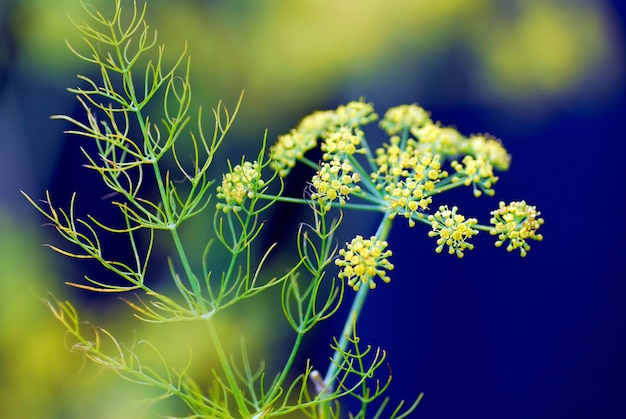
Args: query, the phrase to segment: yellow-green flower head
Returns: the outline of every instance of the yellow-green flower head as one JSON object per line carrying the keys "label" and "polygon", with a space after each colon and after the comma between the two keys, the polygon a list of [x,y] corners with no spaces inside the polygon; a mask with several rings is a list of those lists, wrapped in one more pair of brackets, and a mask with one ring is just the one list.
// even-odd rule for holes
{"label": "yellow-green flower head", "polygon": [[378,183],[381,190],[385,181],[392,181],[396,178],[403,175],[408,177],[408,171],[405,172],[406,167],[410,167],[412,163],[410,160],[414,156],[399,147],[401,140],[399,136],[391,136],[388,143],[375,150],[376,156],[375,161],[378,168],[377,172],[371,174],[372,180]]}
{"label": "yellow-green flower head", "polygon": [[453,182],[457,182],[462,179],[465,186],[472,185],[474,195],[477,197],[481,196],[483,192],[492,197],[496,193],[492,187],[499,179],[493,172],[493,167],[489,161],[481,157],[475,158],[470,155],[466,155],[463,159],[461,164],[457,161],[452,161],[451,166],[457,173],[451,177]]}
{"label": "yellow-green flower head", "polygon": [[426,194],[425,189],[425,184],[414,179],[399,180],[395,185],[388,185],[384,188],[386,193],[384,199],[389,202],[389,206],[392,211],[389,217],[392,219],[398,214],[400,214],[407,218],[410,228],[416,224],[412,217],[420,210],[425,210],[432,202],[432,197]]}
{"label": "yellow-green flower head", "polygon": [[356,153],[364,154],[367,151],[362,147],[359,148],[362,140],[363,132],[357,129],[356,134],[352,128],[344,127],[340,127],[337,131],[329,133],[321,145],[321,150],[325,152],[323,155],[323,160],[329,160],[336,156],[352,155]]}
{"label": "yellow-green flower head", "polygon": [[306,134],[300,131],[294,129],[290,133],[279,136],[277,143],[273,145],[270,149],[271,167],[278,172],[280,177],[285,177],[294,166],[298,158],[302,158],[306,152],[317,146],[317,137],[312,134]]}
{"label": "yellow-green flower head", "polygon": [[361,101],[353,101],[347,104],[339,106],[335,111],[335,122],[337,126],[357,127],[368,124],[378,119],[378,115],[374,112],[374,108],[372,104]]}
{"label": "yellow-green flower head", "polygon": [[499,140],[488,135],[473,135],[468,138],[468,152],[478,158],[479,157],[491,163],[496,169],[504,171],[509,169],[511,157],[510,156]]}
{"label": "yellow-green flower head", "polygon": [[224,201],[217,204],[217,209],[226,212],[232,211],[236,212],[240,210],[243,204],[246,199],[253,199],[256,195],[257,191],[263,187],[265,183],[261,178],[261,172],[258,163],[247,161],[232,168],[230,172],[223,175],[221,186],[217,186],[217,197]]}
{"label": "yellow-green flower head", "polygon": [[390,136],[398,133],[405,129],[411,129],[418,128],[427,123],[431,122],[429,113],[417,104],[412,104],[410,105],[403,105],[391,108],[388,109],[380,123],[380,127],[384,129]]}
{"label": "yellow-green flower head", "polygon": [[416,150],[415,157],[415,163],[411,169],[410,174],[416,181],[421,182],[425,184],[425,190],[430,191],[434,189],[436,183],[442,178],[447,176],[447,172],[441,170],[440,155]]}
{"label": "yellow-green flower head", "polygon": [[390,185],[396,186],[399,181],[410,178],[416,181],[424,184],[424,190],[429,191],[433,190],[437,182],[448,175],[447,172],[441,170],[440,155],[425,152],[418,148],[418,144],[414,139],[408,138],[403,150],[400,146],[401,139],[397,136],[392,136],[389,141],[389,144],[383,144],[383,147],[377,149],[375,161],[378,169],[370,175],[379,190],[383,189]]}
{"label": "yellow-green flower head", "polygon": [[439,207],[438,211],[434,215],[430,215],[427,219],[431,222],[432,230],[427,234],[431,237],[438,237],[437,242],[438,247],[435,249],[437,253],[441,253],[446,245],[448,248],[448,254],[456,254],[459,258],[463,257],[465,249],[473,250],[474,246],[466,241],[477,234],[478,230],[471,228],[478,221],[474,218],[465,219],[463,215],[457,213],[457,207],[455,206],[451,209],[444,205]]}
{"label": "yellow-green flower head", "polygon": [[345,204],[350,194],[361,191],[361,187],[357,184],[361,179],[359,173],[355,173],[352,166],[347,159],[342,161],[338,156],[329,162],[323,162],[317,174],[312,177],[312,184],[314,191],[311,195],[312,199],[317,201],[326,211],[330,210],[333,201],[338,200],[340,204]]}
{"label": "yellow-green flower head", "polygon": [[544,238],[536,232],[544,222],[535,206],[527,205],[525,201],[515,201],[508,204],[501,202],[499,204],[499,208],[491,212],[492,216],[490,222],[495,228],[489,232],[493,235],[498,235],[498,239],[495,244],[498,248],[508,241],[506,249],[510,252],[516,249],[520,249],[521,256],[524,257],[530,249],[530,245],[526,241],[530,239],[540,241]]}
{"label": "yellow-green flower head", "polygon": [[466,138],[455,129],[450,127],[442,127],[437,123],[429,121],[421,127],[416,127],[411,129],[411,133],[417,138],[420,146],[425,151],[438,154],[444,156],[452,156],[459,153]]}
{"label": "yellow-green flower head", "polygon": [[389,283],[390,281],[387,271],[393,270],[394,266],[387,260],[392,254],[391,250],[386,250],[388,243],[380,240],[373,236],[368,239],[364,239],[361,235],[357,235],[347,246],[347,248],[339,251],[340,258],[335,260],[336,265],[342,268],[338,276],[340,278],[345,278],[348,284],[356,291],[360,288],[361,284],[366,284],[372,289],[376,288],[375,278],[378,277],[385,283]]}
{"label": "yellow-green flower head", "polygon": [[316,139],[325,136],[328,131],[334,126],[336,117],[334,111],[316,111],[302,119],[296,130],[305,135],[311,135]]}
{"label": "yellow-green flower head", "polygon": [[412,158],[405,158],[405,162],[410,162],[410,167],[407,163],[400,174],[401,177],[392,182],[388,183],[384,188],[385,194],[384,199],[389,203],[391,211],[390,218],[394,219],[397,214],[401,214],[408,219],[409,226],[412,227],[416,224],[413,218],[419,211],[427,209],[432,202],[431,192],[435,189],[436,183],[443,177],[447,176],[447,172],[442,172],[439,155],[434,155],[430,153],[421,153],[417,150],[413,149]]}

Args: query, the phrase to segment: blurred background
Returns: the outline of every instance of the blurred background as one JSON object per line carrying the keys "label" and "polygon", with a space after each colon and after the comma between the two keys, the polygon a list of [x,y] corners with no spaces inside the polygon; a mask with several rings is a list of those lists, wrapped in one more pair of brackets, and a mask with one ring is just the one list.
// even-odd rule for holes
{"label": "blurred background", "polygon": [[[474,199],[469,190],[455,191],[444,201],[485,222],[498,201],[526,199],[543,213],[543,242],[535,244],[526,259],[493,247],[490,236],[477,237],[477,247],[462,260],[434,253],[434,244],[421,225],[411,229],[397,222],[389,240],[396,268],[392,283],[370,294],[359,330],[364,341],[385,348],[393,371],[392,400],[411,399],[423,391],[425,397],[413,417],[428,418],[626,418],[626,260],[624,253],[626,206],[624,46],[624,4],[618,0],[414,0],[274,1],[248,0],[150,0],[147,18],[172,60],[187,41],[192,63],[194,102],[208,110],[221,98],[231,107],[245,89],[243,107],[220,160],[256,155],[266,128],[270,142],[293,128],[304,115],[364,97],[382,115],[389,106],[416,102],[432,112],[433,119],[458,128],[464,134],[487,132],[501,139],[513,158],[510,171],[501,174],[494,198]],[[65,207],[71,193],[77,190],[81,212],[94,204],[109,211],[100,199],[109,192],[82,168],[81,140],[63,135],[66,124],[48,119],[51,114],[77,114],[80,110],[66,87],[78,85],[75,75],[93,71],[69,53],[64,40],[77,43],[78,37],[67,15],[80,22],[85,18],[78,0],[0,0],[0,329],[0,417],[49,418],[122,418],[155,417],[158,410],[137,402],[153,394],[100,370],[65,349],[62,329],[39,300],[50,293],[77,302],[87,318],[127,337],[149,338],[184,365],[190,346],[196,346],[194,361],[211,365],[210,346],[192,325],[149,326],[128,319],[128,309],[115,298],[102,299],[64,286],[64,281],[80,282],[84,273],[106,275],[90,265],[60,257],[40,245],[57,239],[19,193],[20,189],[39,199],[49,189],[57,204]],[[274,300],[261,300],[225,317],[223,327],[231,323],[248,334],[248,343],[260,358],[278,356],[291,338]],[[328,321],[307,345],[308,355],[323,369],[331,353],[327,345],[342,325]],[[345,236],[373,234],[378,219],[368,216],[346,226]],[[194,238],[200,250],[208,238],[210,219],[195,220]],[[270,223],[270,239],[291,243],[294,234]],[[309,213],[288,208],[283,211],[296,222],[307,219]],[[287,185],[295,196],[302,193],[298,178]]]}

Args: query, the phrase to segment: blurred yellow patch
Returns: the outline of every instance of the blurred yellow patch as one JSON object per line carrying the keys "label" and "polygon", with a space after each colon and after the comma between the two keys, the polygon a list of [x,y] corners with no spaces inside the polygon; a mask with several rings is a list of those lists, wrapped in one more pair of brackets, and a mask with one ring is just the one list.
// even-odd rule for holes
{"label": "blurred yellow patch", "polygon": [[563,3],[554,3],[542,1],[517,2],[519,8],[512,16],[499,19],[491,19],[476,38],[476,48],[483,62],[482,67],[481,81],[484,87],[503,96],[527,96],[539,93],[554,94],[570,89],[580,82],[601,63],[610,58],[609,29],[598,9],[594,9],[590,5],[582,6],[581,2]]}

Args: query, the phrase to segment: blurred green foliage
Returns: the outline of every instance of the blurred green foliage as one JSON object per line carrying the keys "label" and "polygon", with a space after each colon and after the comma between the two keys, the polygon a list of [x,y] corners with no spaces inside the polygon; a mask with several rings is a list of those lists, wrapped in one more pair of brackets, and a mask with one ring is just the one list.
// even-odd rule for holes
{"label": "blurred green foliage", "polygon": [[[163,409],[176,412],[175,400],[168,400],[169,406],[164,406],[162,401],[155,409],[145,402],[158,395],[152,390],[121,379],[89,362],[66,347],[62,327],[40,300],[41,296],[49,299],[49,293],[63,295],[67,290],[61,290],[64,278],[59,278],[58,258],[42,247],[39,226],[18,224],[6,214],[0,212],[0,293],[2,300],[0,307],[0,369],[4,372],[0,384],[0,418],[57,418],[61,419],[82,418],[98,419],[155,417]],[[192,364],[201,380],[210,380],[211,359],[206,350],[206,329],[203,324],[189,322],[152,326],[138,320],[129,321],[129,308],[120,300],[107,306],[99,304],[82,304],[81,311],[100,325],[112,329],[128,343],[136,341],[135,334],[155,344],[166,358],[181,369],[188,363],[193,352]],[[262,302],[254,306],[243,304],[236,313],[228,313],[218,327],[223,330],[245,330],[248,343],[261,353],[267,352],[266,346],[276,345],[281,336],[267,333],[267,327],[263,322],[273,320],[262,314],[265,310]],[[231,340],[227,341],[229,351],[236,353],[239,349],[238,333],[233,333]],[[159,361],[152,351],[140,352],[147,363],[159,365]]]}

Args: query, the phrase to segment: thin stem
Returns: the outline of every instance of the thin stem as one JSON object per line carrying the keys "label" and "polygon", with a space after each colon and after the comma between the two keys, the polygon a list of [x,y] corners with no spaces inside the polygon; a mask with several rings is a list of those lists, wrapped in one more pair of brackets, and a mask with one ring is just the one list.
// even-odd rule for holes
{"label": "thin stem", "polygon": [[483,231],[490,232],[494,230],[494,226],[492,225],[473,224],[472,227],[472,228]]}
{"label": "thin stem", "polygon": [[199,282],[192,269],[185,250],[184,249],[177,228],[175,227],[169,230],[173,240],[182,265],[192,289],[197,305],[198,303],[204,315],[207,311],[207,306],[203,297]]}
{"label": "thin stem", "polygon": [[[343,204],[337,203],[333,203],[330,205],[334,208],[345,209],[351,209],[363,211],[383,212],[384,208],[379,204],[355,204],[347,203]],[[285,202],[299,204],[303,204],[310,205],[310,200],[302,198],[297,198],[282,196],[275,196],[267,194],[256,194],[259,198],[277,201],[281,202]],[[366,197],[361,197],[364,199]]]}
{"label": "thin stem", "polygon": [[[288,375],[291,371],[291,368],[296,359],[305,333],[298,331],[288,358],[280,374],[277,378],[272,385],[271,391],[266,398],[267,402],[273,400],[277,393],[281,390],[282,386]],[[308,321],[309,317],[308,312],[306,317],[305,315],[304,321]]]}
{"label": "thin stem", "polygon": [[[144,146],[147,156],[151,161],[151,165],[154,171],[154,174],[166,219],[164,221],[170,232],[187,278],[191,286],[197,301],[204,312],[206,311],[206,305],[202,296],[199,282],[192,269],[178,233],[176,219],[168,202],[169,198],[158,161],[158,157],[155,153],[148,131],[147,121],[142,112],[135,89],[135,85],[131,73],[131,69],[134,64],[133,62],[127,62],[120,48],[116,47],[119,62],[124,84],[127,90],[128,95],[132,105],[130,111],[134,113],[143,134]],[[111,36],[117,43],[117,35],[112,27],[111,30]]]}
{"label": "thin stem", "polygon": [[465,178],[460,179],[455,182],[446,182],[447,180],[452,178],[452,176],[450,177],[445,179],[435,187],[435,189],[428,193],[426,194],[432,196],[433,196],[442,192],[461,186],[465,186],[464,181],[465,183]]}
{"label": "thin stem", "polygon": [[[273,384],[272,389],[268,400],[272,399],[281,387],[290,372],[299,350],[303,338],[306,333],[306,326],[314,315],[316,298],[315,297],[317,286],[312,286],[311,293],[304,315],[301,315],[300,326],[289,356],[282,371]],[[317,214],[316,219],[319,215],[318,222],[318,235],[321,239],[319,258],[317,258],[317,266],[313,280],[317,285],[321,281],[323,277],[331,257],[333,249],[332,239],[334,231],[333,223],[331,223],[330,232],[324,214]],[[303,307],[299,305],[300,311]]]}
{"label": "thin stem", "polygon": [[230,362],[225,352],[214,324],[209,318],[206,322],[220,363],[225,374],[232,394],[233,395],[240,412],[243,417],[249,417],[250,413],[243,397],[234,374],[230,366]]}
{"label": "thin stem", "polygon": [[369,192],[371,194],[377,197],[380,197],[380,191],[376,187],[376,186],[372,181],[370,177],[370,173],[365,170],[360,163],[355,157],[354,155],[348,155],[349,160],[353,166],[356,172],[360,174],[361,178],[361,182],[364,186]]}
{"label": "thin stem", "polygon": [[366,152],[366,158],[369,164],[371,172],[374,173],[378,171],[378,168],[376,164],[376,160],[375,157],[372,152],[368,142],[365,137],[366,136],[363,136],[363,140],[361,143]]}
{"label": "thin stem", "polygon": [[302,163],[317,171],[319,169],[320,165],[320,164],[313,161],[305,157],[301,157],[297,159],[297,160]]}
{"label": "thin stem", "polygon": [[[341,362],[342,353],[344,353],[349,343],[349,338],[354,332],[354,326],[358,318],[361,313],[368,293],[370,288],[364,285],[359,288],[353,302],[342,331],[338,346],[333,355],[331,362],[324,378],[324,384],[330,385],[338,369]],[[381,222],[375,234],[376,238],[380,240],[386,240],[391,229],[392,221],[389,217],[389,213],[385,213],[384,217]]]}

